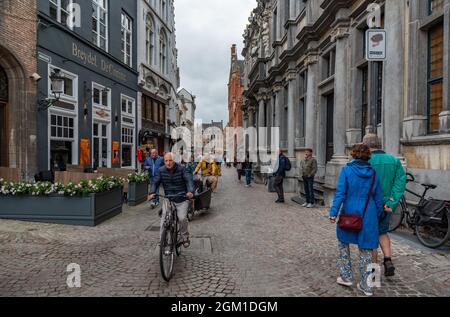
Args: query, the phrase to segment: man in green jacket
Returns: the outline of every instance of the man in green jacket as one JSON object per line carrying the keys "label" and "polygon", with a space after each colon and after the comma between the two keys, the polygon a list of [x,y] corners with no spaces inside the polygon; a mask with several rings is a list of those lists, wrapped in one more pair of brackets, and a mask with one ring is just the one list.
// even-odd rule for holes
{"label": "man in green jacket", "polygon": [[[395,268],[392,262],[391,242],[388,234],[390,221],[406,189],[406,173],[399,159],[382,151],[380,139],[374,134],[369,134],[364,137],[363,143],[369,147],[371,152],[371,158],[370,163],[377,173],[381,181],[383,196],[384,211],[379,223],[380,237],[380,243],[384,256],[384,260],[385,276],[395,276]],[[373,255],[373,263],[377,263],[378,259],[378,250],[374,250]]]}

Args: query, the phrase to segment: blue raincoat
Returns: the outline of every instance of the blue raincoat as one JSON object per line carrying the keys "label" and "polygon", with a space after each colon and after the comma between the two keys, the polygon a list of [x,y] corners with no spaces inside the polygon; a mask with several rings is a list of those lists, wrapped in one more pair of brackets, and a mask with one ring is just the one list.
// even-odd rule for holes
{"label": "blue raincoat", "polygon": [[[330,217],[337,217],[342,207],[342,214],[358,214],[362,216],[372,182],[374,170],[367,161],[359,160],[354,160],[344,167],[339,178],[337,188],[336,195],[330,213]],[[370,202],[363,220],[363,228],[359,233],[344,231],[337,227],[337,237],[339,241],[348,244],[356,244],[362,249],[377,249],[379,246],[379,226],[378,228],[379,219],[383,211],[383,204],[382,191],[379,177],[377,175]]]}

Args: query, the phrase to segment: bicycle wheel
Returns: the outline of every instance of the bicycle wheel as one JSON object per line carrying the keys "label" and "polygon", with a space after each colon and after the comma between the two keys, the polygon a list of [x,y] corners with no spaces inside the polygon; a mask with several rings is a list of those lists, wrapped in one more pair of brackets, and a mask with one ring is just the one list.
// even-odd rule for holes
{"label": "bicycle wheel", "polygon": [[450,236],[450,230],[449,213],[446,211],[443,216],[442,221],[438,222],[436,221],[434,222],[432,221],[420,223],[420,215],[418,218],[415,229],[418,240],[424,245],[430,248],[436,249],[443,245],[449,240]]}
{"label": "bicycle wheel", "polygon": [[165,281],[169,282],[171,278],[173,273],[174,263],[174,253],[173,240],[174,242],[172,230],[169,228],[165,228],[162,234],[160,248],[160,267],[162,276]]}
{"label": "bicycle wheel", "polygon": [[393,232],[399,228],[402,224],[404,219],[406,210],[404,208],[403,204],[399,204],[397,208],[393,214],[392,215],[389,227],[389,232]]}

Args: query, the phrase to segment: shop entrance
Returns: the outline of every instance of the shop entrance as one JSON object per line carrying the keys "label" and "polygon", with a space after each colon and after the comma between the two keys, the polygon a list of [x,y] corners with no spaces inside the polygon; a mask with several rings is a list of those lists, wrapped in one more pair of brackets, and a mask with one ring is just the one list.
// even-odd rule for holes
{"label": "shop entrance", "polygon": [[6,73],[0,65],[0,167],[8,167],[8,144],[7,116],[8,89],[8,81]]}

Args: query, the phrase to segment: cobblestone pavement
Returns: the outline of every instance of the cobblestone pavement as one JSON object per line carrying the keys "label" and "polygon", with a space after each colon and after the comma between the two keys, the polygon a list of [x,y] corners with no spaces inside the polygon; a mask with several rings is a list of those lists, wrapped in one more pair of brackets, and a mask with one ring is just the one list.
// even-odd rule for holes
{"label": "cobblestone pavement", "polygon": [[[176,261],[175,275],[170,283],[164,282],[160,276],[157,248],[159,218],[155,210],[151,211],[146,204],[133,208],[125,208],[123,214],[95,228],[29,223],[0,220],[0,296],[245,296],[361,296],[355,289],[346,289],[336,285],[337,270],[336,265],[337,249],[334,227],[327,223],[327,209],[304,209],[292,202],[282,205],[274,204],[275,195],[267,193],[260,184],[248,189],[237,182],[234,169],[226,169],[220,182],[218,193],[214,195],[212,208],[209,212],[198,215],[190,225],[192,244]],[[450,296],[450,257],[447,252],[426,250],[402,238],[394,238],[394,261],[399,272],[395,278],[382,280],[382,288],[376,290],[375,296]],[[66,283],[67,275],[66,268],[71,262],[81,265],[81,288],[69,289]]]}

